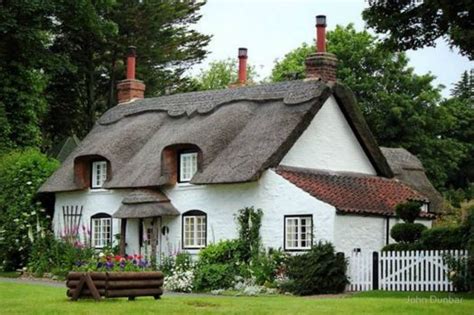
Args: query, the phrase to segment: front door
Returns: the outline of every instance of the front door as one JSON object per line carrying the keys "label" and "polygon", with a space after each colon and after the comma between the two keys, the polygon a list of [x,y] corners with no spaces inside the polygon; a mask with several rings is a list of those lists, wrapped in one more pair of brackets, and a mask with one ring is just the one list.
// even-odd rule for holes
{"label": "front door", "polygon": [[160,260],[161,244],[161,233],[158,232],[161,230],[161,217],[156,217],[150,218],[143,219],[143,245],[141,249],[141,254],[150,262],[152,262],[152,258],[155,257],[155,260],[158,264]]}

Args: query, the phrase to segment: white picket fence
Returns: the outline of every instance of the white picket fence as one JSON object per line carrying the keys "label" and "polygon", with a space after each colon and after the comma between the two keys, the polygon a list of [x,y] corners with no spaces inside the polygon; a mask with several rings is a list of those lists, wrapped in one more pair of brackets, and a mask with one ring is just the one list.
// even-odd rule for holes
{"label": "white picket fence", "polygon": [[467,257],[467,250],[432,250],[430,251],[420,251],[376,252],[375,257],[373,253],[352,253],[349,258],[348,273],[350,284],[347,290],[354,291],[364,291],[376,289],[394,291],[454,291],[454,287],[448,277],[448,267],[443,259],[448,255],[454,258]]}

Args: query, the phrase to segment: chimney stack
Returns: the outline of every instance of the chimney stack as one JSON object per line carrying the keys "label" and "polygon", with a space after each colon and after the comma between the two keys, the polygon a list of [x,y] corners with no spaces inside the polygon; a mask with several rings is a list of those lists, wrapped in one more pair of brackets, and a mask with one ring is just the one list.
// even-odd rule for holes
{"label": "chimney stack", "polygon": [[127,58],[126,79],[118,82],[117,87],[117,100],[119,104],[129,102],[135,99],[144,99],[145,84],[141,80],[136,80],[135,76],[136,60],[136,47],[130,46],[127,53]]}
{"label": "chimney stack", "polygon": [[238,75],[238,84],[241,85],[245,85],[247,81],[247,57],[248,59],[247,52],[247,48],[239,48],[238,51],[239,64]]}
{"label": "chimney stack", "polygon": [[326,15],[317,15],[316,18],[316,34],[317,38],[316,43],[316,52],[312,54],[305,60],[306,70],[306,77],[309,79],[318,79],[327,82],[332,81],[336,81],[336,77],[337,59],[335,55],[330,53],[326,52]]}

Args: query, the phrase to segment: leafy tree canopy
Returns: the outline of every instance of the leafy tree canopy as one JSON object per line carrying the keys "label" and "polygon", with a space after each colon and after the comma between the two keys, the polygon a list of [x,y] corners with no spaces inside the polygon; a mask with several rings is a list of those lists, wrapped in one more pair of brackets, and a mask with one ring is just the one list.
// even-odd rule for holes
{"label": "leafy tree canopy", "polygon": [[[208,90],[229,88],[228,87],[232,84],[236,83],[238,79],[238,61],[229,57],[228,59],[214,61],[210,63],[208,68],[200,72],[194,79],[194,90]],[[249,85],[254,84],[257,74],[254,66],[247,65],[247,80]]]}
{"label": "leafy tree canopy", "polygon": [[372,27],[378,33],[388,33],[388,37],[385,40],[385,44],[392,49],[399,50],[404,50],[421,48],[425,46],[435,46],[435,40],[439,38],[445,38],[451,47],[455,46],[459,48],[462,54],[468,56],[471,60],[474,59],[474,2],[469,0],[446,1],[444,0],[433,0],[415,1],[411,0],[383,1],[373,0],[369,2],[369,7],[363,11],[363,17],[369,27]]}

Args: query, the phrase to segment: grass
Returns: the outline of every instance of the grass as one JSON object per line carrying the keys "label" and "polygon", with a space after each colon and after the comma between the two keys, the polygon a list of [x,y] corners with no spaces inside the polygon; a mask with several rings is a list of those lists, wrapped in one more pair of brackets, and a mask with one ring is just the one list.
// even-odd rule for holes
{"label": "grass", "polygon": [[[474,314],[474,295],[470,294],[461,295],[433,293],[397,292],[366,292],[340,298],[326,298],[279,296],[253,297],[214,297],[186,295],[182,296],[164,295],[161,300],[156,301],[151,298],[139,298],[135,301],[129,301],[125,299],[114,299],[97,302],[90,300],[83,300],[76,302],[69,301],[65,295],[65,289],[49,286],[0,282],[0,313],[5,314],[143,314],[151,313],[170,314],[281,314],[428,314]],[[418,301],[408,300],[418,297]]]}

